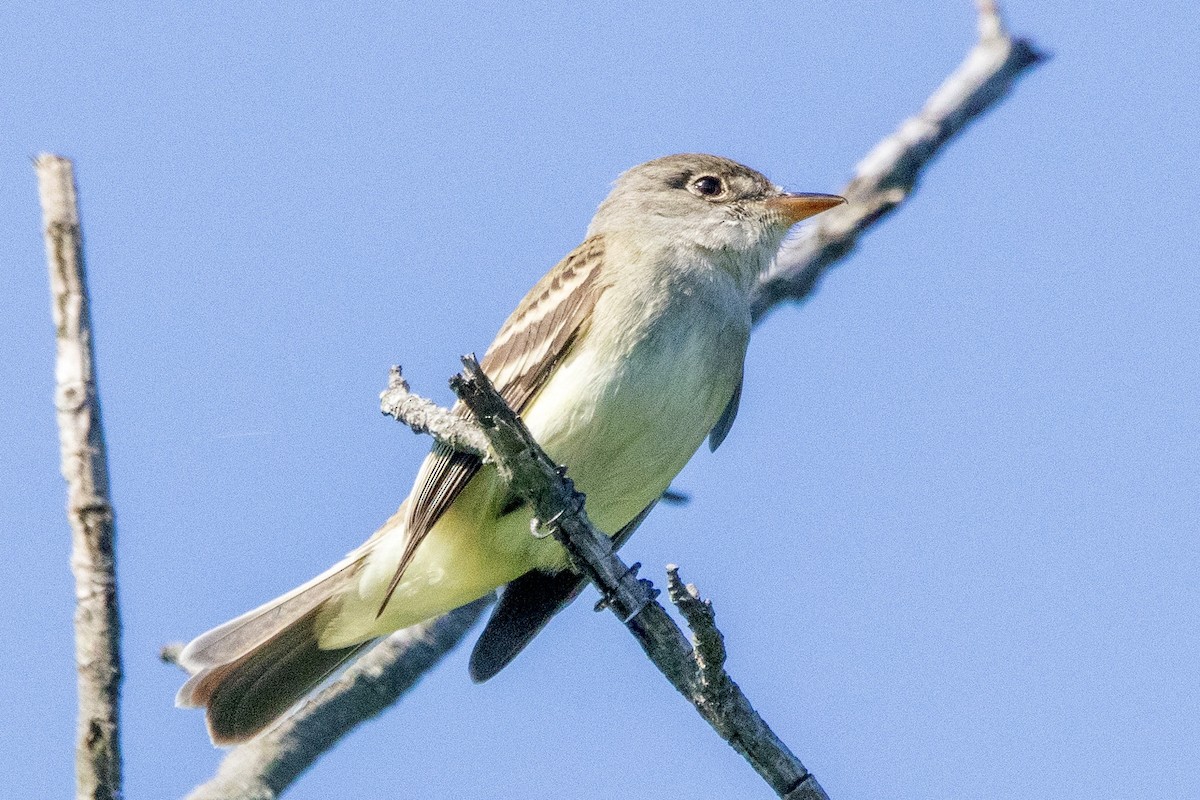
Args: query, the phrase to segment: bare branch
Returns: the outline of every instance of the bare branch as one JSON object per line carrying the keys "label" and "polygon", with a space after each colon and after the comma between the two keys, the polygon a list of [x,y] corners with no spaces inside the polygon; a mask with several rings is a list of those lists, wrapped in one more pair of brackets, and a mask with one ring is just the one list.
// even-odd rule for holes
{"label": "bare branch", "polygon": [[477,425],[462,416],[442,408],[431,401],[413,393],[403,377],[400,366],[393,366],[389,373],[388,387],[380,396],[382,413],[404,423],[416,433],[430,434],[435,440],[456,450],[487,458],[488,444]]}
{"label": "bare branch", "polygon": [[[668,596],[684,618],[693,634],[698,683],[707,697],[717,690],[710,690],[706,687],[717,687],[726,676],[723,669],[726,656],[723,636],[715,626],[715,613],[710,601],[701,599],[695,585],[683,583],[679,576],[678,567],[672,564],[666,567],[668,579]],[[717,699],[714,694],[702,702],[711,702]]]}
{"label": "bare branch", "polygon": [[608,605],[624,620],[633,619],[655,600],[648,581],[642,581],[616,557],[611,539],[593,527],[587,517],[583,500],[559,466],[546,456],[520,419],[497,392],[473,356],[465,356],[463,374],[451,379],[451,387],[480,422],[502,477],[510,490],[529,502],[534,511],[534,524],[553,534],[567,549],[577,567],[601,590]]}
{"label": "bare branch", "polygon": [[771,269],[760,279],[751,305],[756,322],[784,301],[800,302],[809,296],[824,273],[852,251],[861,235],[908,199],[922,173],[947,142],[974,120],[1005,97],[1019,77],[1048,57],[1026,39],[1008,36],[994,1],[980,0],[978,26],[980,37],[965,59],[931,96],[917,114],[904,121],[894,133],[877,144],[857,166],[855,176],[840,193],[850,202],[822,214],[785,243]]}
{"label": "bare branch", "polygon": [[183,669],[186,674],[191,674],[186,669],[179,664],[179,657],[183,650],[186,644],[185,642],[172,642],[161,646],[159,654],[159,658],[163,663],[176,665]]}
{"label": "bare branch", "polygon": [[92,339],[75,181],[70,160],[46,153],[34,160],[38,179],[57,343],[55,400],[60,438],[61,471],[67,482],[67,514],[72,533],[71,565],[76,584],[75,628],[78,705],[76,752],[76,794],[79,800],[104,800],[121,796],[121,762],[119,742],[120,628],[115,581],[113,508],[110,501],[104,441],[92,350]]}
{"label": "bare branch", "polygon": [[709,608],[706,617],[697,598],[683,606],[689,619],[694,619],[704,650],[695,653],[683,633],[655,598],[657,592],[649,581],[636,579],[637,565],[629,569],[614,552],[612,540],[590,524],[582,498],[560,468],[541,449],[517,414],[509,408],[473,357],[465,357],[463,376],[452,380],[451,387],[481,423],[497,464],[511,491],[530,503],[539,524],[564,546],[576,567],[599,588],[605,604],[622,620],[654,664],[683,696],[693,703],[703,718],[750,763],[781,798],[827,798],[823,790],[797,757],[776,736],[721,667],[725,654]]}
{"label": "bare branch", "polygon": [[187,800],[274,800],[318,758],[355,727],[391,706],[457,645],[494,598],[489,596],[433,620],[397,632],[384,640],[282,722],[256,738],[231,750],[222,762],[217,775],[191,792]]}
{"label": "bare branch", "polygon": [[[1011,37],[1004,29],[994,1],[979,0],[979,40],[961,64],[929,98],[920,112],[879,144],[858,164],[855,177],[842,192],[851,202],[826,213],[786,243],[770,272],[761,280],[752,302],[756,323],[779,303],[801,301],[810,295],[822,274],[851,251],[861,235],[906,200],[933,157],[973,120],[999,103],[1020,77],[1046,57],[1028,40]],[[384,412],[456,448],[479,453],[479,443],[458,437],[417,401],[400,379],[399,386],[405,395],[394,395],[392,383],[381,398]],[[240,747],[231,752],[226,761],[238,758],[243,775],[274,774],[273,760],[292,746],[282,741],[274,754],[266,749],[242,756]],[[791,800],[825,796],[803,773],[798,784],[785,795]],[[349,682],[347,692],[338,699],[354,708],[359,702],[354,681],[365,659],[349,668],[342,679]],[[698,653],[706,651],[709,634],[699,618],[680,608],[696,636]],[[297,720],[288,737],[302,740],[307,737],[306,724]],[[695,664],[680,661],[678,674],[683,680]],[[456,646],[458,640],[446,638],[446,650]],[[708,670],[713,658],[705,655],[703,672]],[[308,705],[327,702],[323,693]],[[397,646],[395,658],[405,658],[404,651]],[[687,641],[671,622],[684,647]],[[472,622],[482,611],[482,606],[473,611]],[[274,791],[281,792],[286,786],[279,783]],[[645,615],[639,615],[640,624],[646,624]]]}

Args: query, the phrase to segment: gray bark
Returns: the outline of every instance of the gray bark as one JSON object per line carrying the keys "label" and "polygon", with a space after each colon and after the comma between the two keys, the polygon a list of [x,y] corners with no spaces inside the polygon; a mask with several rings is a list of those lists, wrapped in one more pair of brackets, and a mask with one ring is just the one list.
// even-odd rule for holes
{"label": "gray bark", "polygon": [[978,41],[957,68],[950,74],[916,114],[903,122],[895,132],[878,143],[857,165],[855,176],[840,192],[849,202],[822,214],[785,243],[770,270],[760,280],[751,303],[756,322],[781,303],[804,301],[814,290],[823,274],[853,250],[862,234],[900,206],[911,195],[921,175],[946,144],[965,129],[967,125],[1000,102],[1026,72],[1048,58],[1028,39],[1009,36],[994,0],[978,0]]}
{"label": "gray bark", "polygon": [[121,797],[121,761],[119,743],[120,633],[115,574],[113,509],[110,502],[105,450],[92,350],[92,338],[75,183],[71,161],[55,155],[40,155],[35,161],[42,212],[57,346],[55,401],[60,438],[61,471],[67,483],[67,515],[72,534],[71,566],[76,586],[75,632],[78,703],[76,754],[76,793],[78,800],[105,800]]}
{"label": "gray bark", "polygon": [[283,721],[251,741],[232,749],[223,761],[216,775],[193,791],[187,800],[220,800],[227,797],[242,800],[274,800],[322,754],[334,746],[349,731],[391,706],[456,646],[493,599],[489,596],[439,618],[395,633],[359,659],[342,677],[328,685]]}
{"label": "gray bark", "polygon": [[496,464],[511,491],[529,503],[539,524],[566,548],[576,568],[601,591],[603,605],[611,609],[633,635],[652,662],[712,727],[753,767],[779,797],[795,800],[829,800],[816,780],[759,715],[723,668],[725,656],[723,639],[716,628],[711,605],[699,599],[694,587],[684,588],[675,569],[670,572],[671,596],[695,634],[695,649],[656,598],[657,592],[649,581],[636,578],[638,566],[627,567],[613,549],[613,540],[590,524],[583,499],[557,465],[543,452],[519,417],[503,400],[472,356],[464,359],[464,375],[451,381],[456,394],[480,422]]}

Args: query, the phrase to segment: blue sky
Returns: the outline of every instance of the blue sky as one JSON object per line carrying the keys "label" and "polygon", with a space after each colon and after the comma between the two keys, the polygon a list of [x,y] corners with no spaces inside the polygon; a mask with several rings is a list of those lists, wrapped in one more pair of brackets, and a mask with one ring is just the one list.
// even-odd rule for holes
{"label": "blue sky", "polygon": [[[171,707],[181,675],[155,658],[161,644],[187,638],[309,577],[367,536],[400,502],[428,443],[378,415],[376,396],[397,361],[417,388],[444,400],[460,352],[481,351],[522,293],[578,240],[610,181],[630,165],[676,151],[731,155],[796,190],[837,191],[866,150],[921,104],[973,42],[974,14],[969,2],[887,3],[677,3],[568,6],[459,4],[439,10],[364,4],[324,6],[7,3],[0,13],[6,53],[0,76],[0,253],[0,520],[10,569],[0,588],[0,748],[7,760],[0,796],[63,796],[70,793],[74,718],[70,575],[52,403],[53,344],[31,155],[49,149],[77,160],[119,540],[125,654],[124,727],[128,798],[180,796],[216,768],[199,714]],[[653,578],[671,561],[715,603],[736,680],[834,798],[1200,796],[1198,485],[1200,481],[1200,288],[1195,250],[1200,15],[1192,4],[1040,3],[1007,2],[1009,23],[1055,55],[933,164],[912,202],[870,235],[803,307],[778,309],[754,335],[740,417],[719,453],[699,455],[676,482],[693,503],[657,511],[627,548]],[[352,735],[294,788],[291,797],[612,797],[614,779],[646,796],[769,796],[755,776],[668,687],[622,629],[584,599],[492,683],[471,686],[461,650],[397,707]]]}

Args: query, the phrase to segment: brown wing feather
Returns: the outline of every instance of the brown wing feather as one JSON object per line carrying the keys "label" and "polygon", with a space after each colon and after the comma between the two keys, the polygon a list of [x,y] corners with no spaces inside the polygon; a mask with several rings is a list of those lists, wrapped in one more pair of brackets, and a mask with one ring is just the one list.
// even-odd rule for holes
{"label": "brown wing feather", "polygon": [[[541,389],[555,366],[566,356],[582,331],[602,289],[601,277],[604,249],[602,236],[588,238],[535,285],[504,324],[481,362],[482,368],[511,407],[520,414]],[[426,461],[418,478],[419,489],[409,511],[406,547],[379,610],[381,614],[421,542],[481,467],[480,458],[437,444]],[[470,413],[458,403],[453,410],[464,415]]]}

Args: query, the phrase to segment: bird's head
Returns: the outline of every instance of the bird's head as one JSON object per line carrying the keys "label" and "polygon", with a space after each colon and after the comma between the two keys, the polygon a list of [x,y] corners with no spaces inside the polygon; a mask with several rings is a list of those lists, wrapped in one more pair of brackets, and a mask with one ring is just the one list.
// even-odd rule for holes
{"label": "bird's head", "polygon": [[786,192],[757,171],[726,158],[703,154],[679,154],[652,160],[628,170],[617,179],[610,194],[599,207],[588,231],[589,235],[619,233],[678,247],[691,247],[765,264],[774,256],[785,235],[793,224],[845,202],[844,197],[822,194],[795,194]]}

